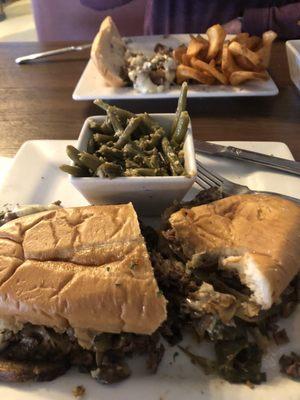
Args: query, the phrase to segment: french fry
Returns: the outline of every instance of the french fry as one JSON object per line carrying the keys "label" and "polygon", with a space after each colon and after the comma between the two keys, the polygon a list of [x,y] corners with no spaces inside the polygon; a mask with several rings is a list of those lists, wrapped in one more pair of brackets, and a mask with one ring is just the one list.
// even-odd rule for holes
{"label": "french fry", "polygon": [[271,52],[273,41],[277,38],[277,34],[273,31],[268,31],[263,33],[262,40],[263,45],[261,49],[259,49],[256,53],[260,58],[262,60],[262,64],[264,68],[268,68],[270,61]]}
{"label": "french fry", "polygon": [[218,24],[216,24],[209,28],[206,33],[209,39],[209,46],[206,59],[209,61],[217,56],[217,55],[222,49],[223,44],[226,36],[226,33],[222,26]]}
{"label": "french fry", "polygon": [[185,66],[189,66],[191,65],[190,62],[190,57],[186,54],[182,54],[182,64],[187,65]]}
{"label": "french fry", "polygon": [[233,42],[229,44],[229,51],[235,56],[242,56],[246,58],[254,67],[258,68],[262,67],[262,60],[260,56],[256,53],[250,50],[246,47],[237,42]]}
{"label": "french fry", "polygon": [[180,84],[185,81],[187,81],[191,79],[203,84],[206,84],[211,85],[214,81],[215,79],[207,74],[196,69],[189,67],[185,65],[182,64],[177,67],[176,74],[176,79],[178,84]]}
{"label": "french fry", "polygon": [[245,56],[241,55],[235,55],[234,58],[239,68],[238,68],[239,70],[254,71],[257,69]]}
{"label": "french fry", "polygon": [[229,43],[227,42],[225,42],[223,46],[221,68],[224,74],[228,79],[232,73],[236,71],[240,70],[234,59],[232,54],[231,53],[228,48],[229,47]]}
{"label": "french fry", "polygon": [[249,33],[243,32],[238,34],[230,41],[233,42],[237,42],[241,44],[246,44],[246,43],[249,38]]}
{"label": "french fry", "polygon": [[193,58],[191,57],[195,57],[205,48],[205,44],[202,42],[198,40],[192,35],[190,35],[191,37],[191,39],[188,45],[187,51],[186,53],[188,57]]}
{"label": "french fry", "polygon": [[187,53],[187,47],[185,45],[181,45],[174,49],[172,55],[175,61],[179,63],[179,64],[182,63],[182,55]]}
{"label": "french fry", "polygon": [[225,75],[212,65],[209,64],[203,61],[196,58],[192,58],[191,61],[191,65],[196,69],[202,72],[204,72],[204,71],[208,73],[215,78],[220,82],[225,85],[228,84],[228,81]]}
{"label": "french fry", "polygon": [[256,36],[250,36],[247,40],[245,44],[247,48],[253,51],[259,50],[257,49],[260,48],[262,44],[262,39],[260,37]]}
{"label": "french fry", "polygon": [[235,86],[240,85],[240,84],[250,80],[266,80],[270,77],[266,71],[262,72],[244,71],[235,71],[230,75],[230,79],[229,80],[231,85]]}

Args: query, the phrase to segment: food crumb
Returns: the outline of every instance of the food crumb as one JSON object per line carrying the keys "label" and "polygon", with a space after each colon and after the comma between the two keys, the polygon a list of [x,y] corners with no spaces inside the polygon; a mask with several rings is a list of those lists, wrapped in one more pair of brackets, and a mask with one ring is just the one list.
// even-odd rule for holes
{"label": "food crumb", "polygon": [[245,383],[247,387],[248,386],[250,389],[254,389],[255,387],[255,386],[252,382],[248,381]]}
{"label": "food crumb", "polygon": [[75,386],[77,387],[73,388],[72,393],[75,398],[82,397],[85,395],[86,390],[84,386],[80,385],[81,386]]}

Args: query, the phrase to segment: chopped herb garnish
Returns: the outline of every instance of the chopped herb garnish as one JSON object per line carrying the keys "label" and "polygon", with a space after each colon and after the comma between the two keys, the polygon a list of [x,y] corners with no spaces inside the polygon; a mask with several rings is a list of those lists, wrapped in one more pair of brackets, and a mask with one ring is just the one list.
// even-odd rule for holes
{"label": "chopped herb garnish", "polygon": [[158,296],[162,296],[163,294],[164,293],[160,290],[158,290],[157,295]]}
{"label": "chopped herb garnish", "polygon": [[137,264],[133,263],[128,267],[132,270],[134,270],[137,266]]}
{"label": "chopped herb garnish", "polygon": [[108,273],[110,271],[110,267],[108,267],[106,269]]}

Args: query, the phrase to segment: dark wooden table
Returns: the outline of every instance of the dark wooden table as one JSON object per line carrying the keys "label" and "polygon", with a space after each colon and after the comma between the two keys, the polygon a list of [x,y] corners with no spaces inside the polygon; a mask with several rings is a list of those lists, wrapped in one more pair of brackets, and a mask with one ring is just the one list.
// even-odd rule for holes
{"label": "dark wooden table", "polygon": [[[101,112],[90,102],[76,102],[72,100],[71,95],[88,59],[88,52],[66,55],[29,65],[17,65],[13,62],[16,57],[40,51],[66,46],[69,43],[42,44],[36,43],[9,43],[0,45],[0,156],[13,156],[24,141],[35,139],[76,139],[85,117]],[[270,71],[281,93],[275,97],[259,98],[189,99],[189,107],[195,136],[207,140],[232,140],[277,141],[286,142],[296,159],[300,161],[300,95],[290,81],[284,43],[275,43]],[[117,103],[133,111],[164,112],[173,112],[177,101],[148,101],[130,101]]]}

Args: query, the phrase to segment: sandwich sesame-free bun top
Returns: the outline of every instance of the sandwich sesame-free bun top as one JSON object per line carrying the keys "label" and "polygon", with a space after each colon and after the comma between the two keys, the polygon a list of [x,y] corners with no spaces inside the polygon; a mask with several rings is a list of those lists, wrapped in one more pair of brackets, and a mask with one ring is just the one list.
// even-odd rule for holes
{"label": "sandwich sesame-free bun top", "polygon": [[122,77],[122,71],[125,66],[125,57],[126,47],[115,24],[110,16],[107,16],[100,25],[100,29],[99,31],[94,39],[91,50],[91,58],[108,86],[119,87],[126,85],[126,83]]}
{"label": "sandwich sesame-free bun top", "polygon": [[51,327],[60,332],[73,328],[80,344],[88,348],[95,334],[103,332],[115,333],[128,332],[139,334],[152,334],[166,318],[166,301],[159,291],[154,275],[144,240],[141,234],[136,214],[131,204],[110,206],[90,206],[49,211],[19,218],[8,223],[0,228],[0,319],[16,326],[26,323]]}
{"label": "sandwich sesame-free bun top", "polygon": [[270,308],[299,271],[300,263],[300,208],[298,204],[276,196],[256,195],[235,195],[208,204],[181,210],[171,215],[169,221],[181,246],[186,257],[190,258],[195,254],[205,254],[215,256],[220,268],[233,271],[237,273],[242,283],[249,287],[253,293],[252,299],[264,309]]}

